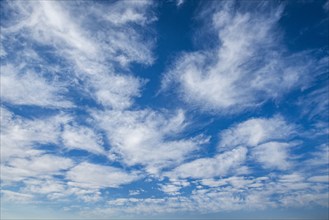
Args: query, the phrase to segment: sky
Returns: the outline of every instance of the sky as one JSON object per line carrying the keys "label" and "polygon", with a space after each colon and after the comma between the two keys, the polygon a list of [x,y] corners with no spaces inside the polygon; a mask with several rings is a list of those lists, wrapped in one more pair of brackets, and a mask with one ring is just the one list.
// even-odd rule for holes
{"label": "sky", "polygon": [[329,110],[328,77],[329,1],[239,1],[183,0],[145,1],[141,0],[119,1],[29,1],[12,0],[0,2],[1,10],[0,56],[1,64],[1,219],[136,218],[249,218],[328,218],[329,200]]}

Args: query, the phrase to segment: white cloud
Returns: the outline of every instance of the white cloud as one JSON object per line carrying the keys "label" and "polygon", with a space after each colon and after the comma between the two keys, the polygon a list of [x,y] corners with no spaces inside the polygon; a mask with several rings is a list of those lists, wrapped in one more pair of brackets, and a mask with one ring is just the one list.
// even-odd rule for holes
{"label": "white cloud", "polygon": [[105,151],[102,146],[103,142],[102,143],[102,138],[89,128],[75,125],[76,126],[65,125],[62,133],[62,137],[63,143],[67,148],[74,149],[79,149],[88,151],[97,154],[106,154]]}
{"label": "white cloud", "polygon": [[157,174],[161,168],[175,165],[183,161],[189,154],[198,149],[199,145],[208,142],[206,138],[200,136],[195,138],[184,139],[176,137],[182,130],[186,123],[184,114],[181,110],[174,115],[168,115],[158,112],[150,110],[141,110],[139,111],[114,111],[94,112],[93,115],[100,127],[105,130],[111,145],[111,152],[121,157],[124,163],[130,166],[138,164],[145,165],[148,172]]}
{"label": "white cloud", "polygon": [[[329,146],[328,144],[324,144],[319,146],[309,155],[309,158],[304,162],[310,167],[316,167],[323,166],[328,167],[329,163]],[[327,173],[329,171],[328,169]]]}
{"label": "white cloud", "polygon": [[308,183],[301,173],[296,173],[285,174],[273,173],[269,175],[256,177],[252,176],[230,176],[225,178],[215,179],[202,179],[195,181],[190,181],[191,187],[195,187],[189,195],[183,196],[178,193],[179,188],[179,184],[174,182],[162,185],[161,191],[166,191],[170,196],[138,198],[130,197],[124,198],[124,197],[112,199],[108,201],[108,206],[96,209],[90,212],[82,212],[90,218],[96,218],[101,216],[122,217],[130,218],[131,217],[160,216],[165,216],[169,214],[186,212],[195,217],[202,213],[217,213],[221,211],[254,210],[255,211],[274,208],[299,207],[311,206],[315,204],[325,207],[328,207],[328,196],[326,184],[317,185]]}
{"label": "white cloud", "polygon": [[66,178],[69,180],[68,185],[81,187],[84,188],[94,188],[94,189],[110,187],[118,187],[124,184],[127,184],[136,180],[140,178],[136,173],[129,173],[122,170],[118,168],[113,167],[94,164],[83,162],[74,167],[66,173]]}
{"label": "white cloud", "polygon": [[308,181],[315,182],[321,182],[325,183],[329,182],[329,177],[328,175],[325,175],[321,176],[315,176],[308,178]]}
{"label": "white cloud", "polygon": [[[298,103],[301,109],[301,115],[306,118],[313,127],[313,129],[309,131],[309,136],[320,135],[329,135],[329,124],[327,120],[329,116],[329,110],[328,112],[329,105],[329,101],[327,97],[329,96],[327,85],[328,85],[328,79],[322,82],[324,86],[314,88],[309,92],[303,96],[299,98]],[[327,75],[327,70],[323,70],[323,76]],[[325,59],[324,58],[324,62],[328,64],[329,58]],[[324,64],[322,68],[327,68],[327,64]]]}
{"label": "white cloud", "polygon": [[141,194],[142,191],[145,191],[143,190],[129,190],[129,196],[133,196]]}
{"label": "white cloud", "polygon": [[23,203],[21,202],[30,203],[34,199],[33,195],[22,193],[17,192],[8,190],[1,190],[1,199],[4,201],[10,201],[18,203]]}
{"label": "white cloud", "polygon": [[44,154],[44,155],[27,158],[15,158],[11,160],[5,165],[1,165],[1,179],[4,181],[20,181],[27,178],[41,178],[51,176],[57,174],[61,174],[61,171],[66,170],[71,167],[72,167],[74,163],[71,159],[52,155],[48,154]]}
{"label": "white cloud", "polygon": [[64,96],[63,96],[66,91],[65,87],[62,85],[50,82],[35,73],[31,72],[22,73],[23,66],[19,67],[11,65],[1,65],[1,97],[4,102],[8,102],[12,104],[19,105],[34,105],[46,107],[56,108],[62,108],[73,107],[73,104],[69,100],[65,100]]}
{"label": "white cloud", "polygon": [[202,179],[201,182],[202,185],[213,187],[217,187],[224,186],[229,184],[233,186],[235,188],[243,188],[253,185],[251,184],[256,182],[256,181],[251,179],[247,179],[241,176],[233,176],[231,177],[225,178],[217,180],[211,179]]}
{"label": "white cloud", "polygon": [[232,171],[239,167],[246,159],[247,149],[242,147],[240,147],[217,155],[213,158],[203,158],[192,161],[181,165],[174,169],[174,170],[164,174],[172,178],[209,178],[227,175],[229,171]]}
{"label": "white cloud", "polygon": [[[151,2],[141,2],[123,1],[106,4],[92,4],[86,3],[89,7],[84,6],[76,2],[65,4],[53,1],[19,2],[4,3],[8,10],[12,10],[13,15],[6,22],[7,26],[3,27],[3,42],[12,46],[20,43],[17,39],[24,40],[32,44],[24,44],[23,52],[30,50],[40,58],[29,62],[26,57],[21,55],[20,50],[8,50],[4,60],[14,66],[21,63],[36,64],[26,67],[32,69],[46,66],[51,68],[58,64],[49,61],[42,55],[37,55],[41,52],[28,45],[39,45],[51,47],[52,53],[46,54],[53,59],[60,60],[61,64],[55,72],[47,74],[59,76],[59,72],[70,73],[59,77],[76,89],[80,89],[104,106],[120,109],[129,107],[132,103],[132,97],[138,96],[140,87],[143,83],[140,79],[130,76],[128,67],[130,63],[136,62],[144,64],[151,64],[153,60],[152,54],[153,40],[146,35],[147,28],[143,26],[155,20],[154,16],[148,11],[152,6]],[[10,89],[5,88],[2,93],[8,96],[13,96]],[[95,29],[94,23],[98,23],[102,28]],[[15,59],[8,58],[15,55]],[[63,90],[51,91],[55,93]],[[36,95],[42,96],[42,92]],[[54,97],[48,101],[54,101]]]}
{"label": "white cloud", "polygon": [[160,187],[159,190],[165,192],[166,194],[173,195],[178,195],[180,194],[180,190],[185,187],[190,186],[190,182],[186,180],[170,179],[170,182],[168,183],[163,184],[159,184]]}
{"label": "white cloud", "polygon": [[59,181],[54,180],[54,179],[49,178],[47,179],[30,179],[24,180],[24,184],[27,186],[23,189],[23,192],[26,192],[36,194],[45,194],[50,198],[55,195],[59,193],[64,193],[66,188],[64,183]]}
{"label": "white cloud", "polygon": [[251,147],[251,160],[261,163],[264,168],[275,169],[287,169],[291,167],[292,163],[288,161],[290,159],[289,148],[296,145],[296,143],[287,142],[296,136],[297,129],[296,126],[287,122],[280,116],[275,116],[271,118],[253,118],[232,126],[232,127],[220,132],[220,141],[218,145],[218,151],[224,151],[228,149],[233,149],[240,146]]}
{"label": "white cloud", "polygon": [[116,25],[121,25],[129,23],[135,23],[140,25],[144,25],[153,21],[156,18],[148,18],[145,14],[145,7],[149,7],[152,3],[149,1],[137,1],[133,2],[129,1],[120,1],[122,2],[117,2],[112,5],[109,9],[109,13],[103,15],[105,19]]}
{"label": "white cloud", "polygon": [[181,189],[181,186],[176,185],[172,184],[164,184],[166,185],[161,185],[160,190],[166,193],[166,194],[173,195],[178,195],[180,194],[179,190]]}
{"label": "white cloud", "polygon": [[[270,9],[269,4],[258,5],[248,13],[233,2],[225,2],[221,4],[216,4],[215,10],[208,9],[201,15],[211,23],[209,28],[218,39],[217,47],[204,51],[185,53],[180,56],[165,76],[163,80],[163,88],[165,89],[172,85],[177,86],[180,94],[185,101],[204,110],[208,110],[218,113],[235,113],[254,108],[261,105],[269,99],[277,99],[292,89],[297,88],[305,82],[308,74],[313,61],[304,54],[283,55],[284,50],[279,41],[279,34],[277,23],[282,13],[282,8]],[[209,15],[208,11],[216,13]]]}
{"label": "white cloud", "polygon": [[128,76],[114,75],[102,75],[100,76],[93,76],[90,80],[90,84],[94,93],[94,98],[100,103],[106,107],[116,109],[125,109],[129,107],[133,104],[132,97],[138,97],[140,93],[140,88],[143,83],[142,81],[136,78]]}
{"label": "white cloud", "polygon": [[179,7],[183,5],[185,0],[176,0],[176,6]]}
{"label": "white cloud", "polygon": [[265,168],[276,169],[286,170],[290,168],[291,168],[291,163],[288,162],[289,158],[289,147],[296,145],[292,143],[269,142],[267,142],[267,143],[259,145],[252,150],[252,157],[253,157],[255,161],[257,161],[262,164]]}
{"label": "white cloud", "polygon": [[11,158],[19,157],[23,158],[31,156],[36,156],[41,154],[44,152],[42,150],[38,150],[35,146],[46,144],[55,144],[59,143],[59,139],[61,130],[61,125],[65,124],[70,120],[69,116],[62,114],[57,115],[38,119],[29,119],[23,118],[13,114],[5,108],[1,108],[1,147],[2,151],[1,154],[1,158],[2,162],[10,161]]}
{"label": "white cloud", "polygon": [[266,142],[291,139],[295,135],[296,131],[295,126],[288,123],[280,116],[276,116],[271,118],[253,118],[238,124],[228,129],[224,130],[220,133],[220,142],[218,146],[218,150],[222,150],[231,149],[238,146],[248,146],[253,147]]}

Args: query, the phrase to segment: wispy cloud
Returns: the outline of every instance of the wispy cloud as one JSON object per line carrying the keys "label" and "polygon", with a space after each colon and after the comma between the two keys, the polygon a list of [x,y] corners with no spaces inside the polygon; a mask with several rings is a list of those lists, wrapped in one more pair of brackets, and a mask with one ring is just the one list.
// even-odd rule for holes
{"label": "wispy cloud", "polygon": [[181,165],[176,168],[171,172],[165,174],[172,178],[209,178],[214,177],[225,176],[229,171],[234,172],[243,163],[246,158],[247,150],[246,148],[241,147],[231,150],[233,151],[228,151],[217,155],[213,158],[203,158],[192,161]]}
{"label": "wispy cloud", "polygon": [[162,168],[178,164],[183,161],[185,157],[197,150],[199,146],[207,142],[207,138],[202,136],[198,136],[194,138],[180,138],[176,136],[183,131],[186,124],[185,116],[183,111],[179,111],[175,114],[168,114],[146,109],[138,111],[116,111],[94,112],[93,114],[100,127],[105,131],[112,148],[110,152],[126,164],[130,166],[139,164],[144,165],[148,173],[157,174]]}
{"label": "wispy cloud", "polygon": [[230,128],[224,130],[220,132],[220,142],[218,146],[218,150],[231,149],[238,146],[245,146],[254,147],[260,144],[272,141],[288,140],[293,138],[297,131],[296,126],[285,121],[282,116],[276,116],[271,118],[253,118],[235,125]]}
{"label": "wispy cloud", "polygon": [[[284,44],[297,26],[304,21],[304,14],[298,16],[298,6],[292,11],[283,4],[260,1],[162,1],[116,1],[1,1],[0,63],[1,71],[1,213],[5,212],[5,217],[41,218],[52,216],[56,218],[73,217],[81,218],[136,217],[168,217],[187,215],[194,218],[202,214],[215,215],[226,211],[297,209],[329,207],[328,200],[328,114],[328,58],[325,46],[303,51],[304,46],[313,45],[313,33],[299,49]],[[311,2],[313,11],[323,12],[328,4]],[[170,48],[185,48],[186,52],[166,50]],[[175,31],[175,27],[185,28],[191,32]],[[324,25],[328,21],[319,18]],[[162,85],[162,93],[156,93]]]}
{"label": "wispy cloud", "polygon": [[239,6],[232,1],[215,4],[202,13],[202,19],[207,19],[211,15],[212,21],[209,30],[218,43],[215,48],[183,53],[176,60],[173,65],[165,75],[163,81],[163,89],[174,86],[182,98],[186,102],[201,109],[223,114],[240,112],[256,108],[268,100],[278,99],[291,90],[299,88],[307,82],[312,70],[317,64],[305,53],[299,53],[291,54],[287,53],[283,44],[280,40],[282,34],[279,27],[278,22],[282,15],[283,7],[274,7],[270,4],[263,4],[255,2],[254,4],[243,3]]}
{"label": "wispy cloud", "polygon": [[[70,73],[64,77],[67,87],[81,87],[78,81],[83,81],[83,88],[90,96],[103,105],[115,108],[125,108],[131,106],[131,97],[138,96],[142,82],[138,79],[123,73],[127,71],[127,66],[133,62],[148,64],[153,62],[151,50],[153,46],[153,42],[142,37],[138,31],[138,27],[151,23],[152,14],[147,14],[146,10],[153,5],[149,2],[141,2],[137,3],[129,1],[110,4],[105,9],[103,4],[89,4],[90,8],[73,2],[64,5],[60,2],[43,1],[39,2],[30,1],[25,3],[18,1],[4,3],[12,15],[2,30],[2,41],[9,45],[4,48],[7,54],[3,56],[4,61],[15,66],[16,63],[27,62],[26,57],[20,56],[19,51],[13,48],[22,39],[33,43],[33,45],[23,45],[23,51],[30,50],[39,57],[43,55],[34,47],[48,47],[51,51],[52,59],[57,59],[68,68],[58,70]],[[47,83],[41,84],[44,80],[40,78],[40,86],[46,90],[41,93],[52,95],[48,101],[56,105],[55,92],[51,85],[47,87]],[[6,92],[7,96],[11,96],[11,101],[17,100],[20,96],[24,96],[24,91],[17,91],[14,93]],[[55,66],[54,62],[43,59],[35,61],[37,65]],[[11,84],[12,80],[6,80],[4,84],[6,91],[13,90],[18,87]],[[91,21],[98,22],[107,28],[93,30]],[[25,79],[24,73],[20,69],[12,68]],[[125,70],[118,73],[115,69],[117,65]],[[13,60],[10,55],[18,54],[17,58]],[[108,9],[112,12],[109,14],[104,12]],[[31,102],[26,104],[40,104]],[[31,89],[26,91],[31,93]]]}
{"label": "wispy cloud", "polygon": [[81,163],[74,167],[69,171],[67,173],[67,177],[69,181],[68,185],[75,186],[86,188],[94,188],[117,187],[123,184],[129,183],[139,178],[137,174],[132,173],[128,173],[115,167],[99,165],[88,163]]}
{"label": "wispy cloud", "polygon": [[1,66],[1,85],[2,101],[17,105],[35,105],[44,107],[57,108],[63,108],[74,107],[71,101],[64,98],[64,95],[67,91],[65,84],[61,85],[61,83],[51,82],[47,80],[38,74],[31,71],[24,71],[24,66],[19,66],[8,65],[4,66]]}

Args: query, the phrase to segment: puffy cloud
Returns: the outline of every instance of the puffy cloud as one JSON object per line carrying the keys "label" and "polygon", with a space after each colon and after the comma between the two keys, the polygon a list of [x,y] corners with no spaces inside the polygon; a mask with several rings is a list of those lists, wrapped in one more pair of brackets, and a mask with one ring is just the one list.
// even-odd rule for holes
{"label": "puffy cloud", "polygon": [[32,201],[33,201],[34,198],[33,195],[22,193],[17,192],[8,190],[1,190],[1,196],[3,200],[8,201],[23,203],[25,202],[28,203]]}
{"label": "puffy cloud", "polygon": [[[154,42],[152,24],[156,19],[152,1],[119,1],[107,2],[7,1],[0,4],[2,9],[0,53],[1,58],[1,98],[4,102],[1,111],[1,170],[2,196],[5,206],[11,203],[28,202],[49,205],[61,213],[60,209],[81,212],[79,217],[95,216],[99,218],[112,217],[182,213],[208,213],[221,211],[283,207],[328,206],[328,145],[323,145],[318,149],[309,147],[300,155],[290,155],[297,131],[303,133],[303,124],[298,127],[289,123],[281,116],[266,118],[253,118],[237,124],[220,132],[217,150],[213,156],[205,156],[205,152],[210,153],[217,147],[209,138],[202,135],[197,136],[195,128],[191,128],[184,110],[170,111],[146,109],[136,101],[147,81],[131,74],[135,63],[150,65],[155,59],[152,53]],[[318,72],[327,70],[327,60],[323,58],[314,69],[315,60],[308,57],[309,53],[289,54],[281,43],[278,22],[281,18],[282,10],[267,4],[242,3],[240,7],[234,3],[224,2],[205,10],[201,15],[212,19],[209,27],[217,37],[211,41],[216,45],[212,49],[182,54],[165,76],[162,86],[176,85],[183,100],[204,110],[212,110],[216,113],[236,113],[261,106],[266,100],[275,99],[308,83],[308,73],[311,68],[318,78]],[[326,108],[328,103],[325,99],[327,93],[323,86],[315,86],[303,91],[304,97],[299,101],[304,119],[312,122],[315,128],[325,128]],[[221,118],[198,115],[194,122],[198,123],[204,119],[206,125],[210,121],[221,123]],[[211,134],[218,125],[202,127]],[[24,217],[23,205],[18,207],[12,213],[18,212]],[[184,1],[175,1],[179,8]],[[70,152],[77,149],[89,152]],[[42,205],[35,212],[40,215]],[[236,119],[226,118],[231,124]],[[256,7],[250,11],[248,4]]]}
{"label": "puffy cloud", "polygon": [[1,168],[2,173],[1,176],[2,180],[7,181],[20,181],[27,178],[41,178],[49,176],[61,174],[61,171],[66,170],[71,167],[72,167],[74,163],[71,159],[52,155],[48,154],[44,154],[44,155],[27,158],[17,158],[13,159],[6,164],[8,165],[2,165]]}
{"label": "puffy cloud", "polygon": [[253,177],[233,176],[216,180],[212,179],[204,179],[200,180],[201,185],[193,189],[191,194],[184,196],[178,195],[173,187],[168,187],[168,191],[170,195],[159,198],[123,198],[116,198],[109,201],[107,207],[97,209],[87,213],[83,213],[93,218],[100,216],[124,216],[126,217],[137,216],[141,217],[146,216],[155,216],[186,212],[194,216],[194,217],[201,213],[217,213],[221,211],[232,211],[253,210],[258,212],[254,213],[259,217],[260,213],[258,211],[263,210],[267,208],[302,207],[306,205],[311,206],[315,204],[320,205],[325,207],[329,205],[326,199],[328,195],[326,192],[327,185],[323,184],[320,188],[306,183],[304,178],[299,173],[292,173],[287,175],[275,174],[268,176]]}
{"label": "puffy cloud", "polygon": [[225,176],[228,172],[240,167],[240,165],[246,160],[247,148],[240,147],[217,155],[213,158],[203,158],[192,161],[181,165],[176,168],[172,171],[166,174],[164,174],[172,178],[209,178],[221,176]]}
{"label": "puffy cloud", "polygon": [[176,195],[180,194],[179,191],[181,188],[182,187],[172,184],[168,184],[164,185],[161,185],[160,190],[166,193],[167,194],[172,195]]}
{"label": "puffy cloud", "polygon": [[220,141],[218,147],[218,151],[223,151],[241,146],[251,147],[251,159],[260,163],[264,168],[271,169],[288,169],[292,164],[288,161],[290,158],[290,148],[297,144],[289,141],[295,137],[297,130],[296,126],[287,122],[280,116],[275,116],[271,118],[253,118],[232,126],[232,127],[220,132]]}
{"label": "puffy cloud", "polygon": [[66,91],[65,87],[60,85],[59,83],[53,83],[40,76],[36,73],[32,72],[27,72],[23,73],[23,67],[16,66],[10,65],[1,66],[1,97],[4,102],[8,102],[12,104],[19,105],[35,105],[39,106],[55,108],[56,107],[61,108],[74,107],[70,100],[65,100],[64,96],[63,96]]}
{"label": "puffy cloud", "polygon": [[179,195],[180,193],[179,191],[183,188],[189,186],[190,186],[190,182],[186,180],[183,180],[171,179],[169,183],[161,184],[159,184],[160,186],[159,190],[162,191],[167,194],[172,195]]}
{"label": "puffy cloud", "polygon": [[68,184],[74,186],[85,188],[95,188],[118,187],[121,185],[129,183],[136,180],[140,177],[135,173],[129,173],[122,170],[118,168],[113,167],[94,164],[83,162],[74,167],[67,172],[66,176],[69,181]]}
{"label": "puffy cloud", "polygon": [[36,148],[35,145],[39,146],[46,144],[55,144],[59,143],[59,139],[61,132],[61,126],[69,121],[69,116],[62,114],[44,118],[34,119],[28,119],[15,115],[11,112],[4,108],[1,108],[1,149],[2,147],[1,160],[4,162],[8,161],[12,158],[19,157],[23,158],[25,157],[41,155],[43,151]]}
{"label": "puffy cloud", "polygon": [[146,166],[146,170],[151,173],[157,174],[162,168],[178,164],[183,161],[185,157],[197,150],[200,145],[206,143],[207,139],[201,136],[193,138],[185,139],[177,137],[186,125],[185,116],[183,111],[179,111],[174,115],[168,115],[158,112],[150,110],[140,110],[138,111],[114,111],[94,112],[93,115],[100,127],[104,129],[111,145],[111,152],[119,157],[121,157],[124,163],[130,166],[140,164]]}
{"label": "puffy cloud", "polygon": [[102,146],[102,138],[89,128],[81,126],[75,126],[65,125],[62,133],[62,137],[63,143],[67,148],[72,149],[77,149],[84,150],[97,154],[106,154],[105,151]]}
{"label": "puffy cloud", "polygon": [[323,183],[329,182],[329,177],[326,175],[322,176],[314,176],[309,178],[308,181],[313,182],[325,182]]}
{"label": "puffy cloud", "polygon": [[165,75],[163,81],[163,89],[176,85],[183,100],[203,110],[209,110],[219,114],[235,113],[254,108],[271,99],[277,99],[293,89],[298,88],[306,82],[312,66],[316,66],[315,62],[304,53],[287,55],[284,48],[280,42],[280,32],[277,24],[283,11],[281,7],[275,8],[270,4],[255,4],[251,8],[247,3],[238,5],[233,2],[224,2],[208,9],[200,15],[208,19],[212,15],[212,22],[209,28],[217,38],[215,47],[208,50],[184,53],[177,59],[173,66]]}
{"label": "puffy cloud", "polygon": [[[129,1],[115,2],[106,5],[98,3],[92,4],[88,3],[84,4],[73,2],[64,5],[60,2],[41,2],[7,2],[3,4],[7,12],[2,27],[2,41],[6,43],[6,54],[4,54],[4,62],[15,66],[14,70],[19,73],[17,77],[12,73],[4,78],[5,86],[2,91],[8,101],[18,104],[39,104],[56,105],[60,104],[68,106],[69,102],[58,103],[65,88],[55,88],[45,78],[58,78],[69,90],[77,90],[85,96],[94,99],[104,106],[117,109],[128,108],[132,103],[132,97],[138,96],[140,87],[143,81],[130,75],[128,65],[133,62],[151,64],[153,60],[151,50],[153,46],[152,40],[144,35],[142,36],[139,28],[152,22],[156,18],[147,10],[153,6],[150,2],[141,2],[137,3]],[[42,68],[38,77],[24,72],[15,67],[22,63],[28,63],[25,68],[30,72]],[[35,79],[37,87],[31,87],[28,83]],[[24,92],[32,97],[23,101]],[[94,22],[105,28],[95,29]],[[30,43],[17,47],[22,41]],[[18,90],[14,91],[17,87],[16,80],[18,84]],[[46,49],[37,49],[41,47]]]}
{"label": "puffy cloud", "polygon": [[280,116],[276,116],[271,118],[255,118],[247,120],[241,123],[237,124],[230,128],[225,130],[221,131],[220,136],[220,142],[218,146],[218,150],[231,149],[238,146],[248,146],[253,147],[258,145],[264,143],[271,141],[275,141],[291,139],[296,133],[296,129],[294,125],[288,123]]}
{"label": "puffy cloud", "polygon": [[254,160],[259,162],[260,163],[266,168],[280,169],[285,170],[289,169],[292,165],[288,162],[289,156],[289,147],[293,146],[296,144],[289,143],[271,142],[267,142],[267,143],[259,145],[255,147],[252,153]]}
{"label": "puffy cloud", "polygon": [[1,155],[2,162],[5,162],[17,157],[22,158],[40,155],[46,152],[39,148],[44,145],[52,144],[59,149],[67,148],[68,149],[81,149],[96,154],[106,154],[104,149],[102,147],[102,138],[98,135],[90,128],[80,125],[68,125],[74,119],[70,116],[65,114],[59,114],[52,116],[43,117],[32,119],[28,119],[14,114],[5,108],[1,108],[1,128],[4,132],[1,132],[1,142],[3,151]]}

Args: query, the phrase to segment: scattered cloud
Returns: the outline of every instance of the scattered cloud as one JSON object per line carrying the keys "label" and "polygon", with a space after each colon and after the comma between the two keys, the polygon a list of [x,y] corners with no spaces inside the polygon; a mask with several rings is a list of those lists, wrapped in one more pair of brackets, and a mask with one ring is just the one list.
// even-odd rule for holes
{"label": "scattered cloud", "polygon": [[69,181],[68,184],[71,185],[86,188],[94,188],[115,187],[119,187],[120,185],[129,183],[136,180],[136,179],[141,178],[135,173],[129,173],[114,167],[94,164],[83,162],[74,167],[68,171],[66,176]]}
{"label": "scattered cloud", "polygon": [[16,115],[4,108],[1,108],[1,147],[2,151],[1,154],[1,158],[2,162],[6,162],[11,160],[13,158],[23,158],[31,156],[37,156],[43,154],[44,152],[36,147],[35,146],[45,145],[50,144],[56,144],[59,142],[59,138],[61,131],[61,125],[69,121],[69,116],[62,114],[51,117],[42,118],[38,119],[27,119]]}
{"label": "scattered cloud", "polygon": [[107,134],[111,147],[111,152],[121,158],[124,163],[130,166],[140,164],[145,166],[147,171],[152,174],[157,174],[162,168],[170,166],[176,165],[185,160],[185,157],[198,149],[200,145],[205,143],[209,140],[202,136],[186,139],[177,137],[183,130],[186,124],[185,116],[183,111],[178,111],[174,114],[167,115],[156,111],[146,109],[138,111],[116,111],[94,112],[93,114],[95,119],[99,125]]}
{"label": "scattered cloud", "polygon": [[276,141],[290,139],[296,134],[296,127],[293,125],[288,123],[280,116],[275,116],[271,118],[255,118],[249,119],[245,121],[235,125],[228,129],[224,130],[220,132],[220,141],[218,147],[219,151],[227,149],[231,149],[238,146],[246,146],[253,147],[258,145],[264,143],[271,141]]}
{"label": "scattered cloud", "polygon": [[[80,88],[101,104],[113,108],[128,108],[132,103],[131,98],[139,95],[139,89],[143,82],[129,74],[127,67],[130,63],[137,62],[150,65],[153,61],[151,50],[153,43],[138,32],[138,26],[152,22],[149,14],[145,11],[153,5],[149,2],[141,2],[137,3],[129,1],[110,4],[106,7],[100,3],[91,4],[89,9],[81,4],[72,2],[64,5],[60,2],[49,1],[36,2],[32,1],[24,3],[16,1],[5,3],[7,8],[13,15],[10,19],[9,25],[2,27],[3,39],[8,45],[7,54],[18,54],[14,60],[11,56],[4,56],[4,61],[12,66],[22,63],[28,63],[26,56],[22,56],[18,53],[23,50],[23,52],[29,51],[39,58],[32,61],[37,65],[53,67],[58,64],[41,58],[43,51],[27,45],[23,45],[23,49],[10,49],[21,39],[32,42],[39,47],[48,47],[52,52],[48,54],[68,68],[59,70],[49,74],[58,75],[59,71],[69,72],[64,81],[70,89]],[[20,101],[24,103],[24,94],[31,94],[31,98],[26,100],[27,104],[42,104],[42,101],[49,105],[56,105],[60,97],[54,96],[60,91],[65,91],[65,87],[61,90],[50,86],[45,80],[32,74],[26,75],[20,70],[13,67],[13,71],[21,77],[16,77],[11,73],[3,79],[6,92],[6,98],[10,101],[16,103]],[[90,21],[98,22],[108,28],[94,30]],[[36,87],[29,88],[31,80],[36,80]],[[117,65],[125,69],[120,71],[115,70]],[[32,68],[27,67],[30,73]],[[111,11],[110,14],[104,11]],[[83,81],[83,86],[79,82]]]}
{"label": "scattered cloud", "polygon": [[92,130],[86,127],[74,125],[76,126],[74,126],[65,125],[64,130],[62,134],[63,143],[67,148],[72,149],[77,149],[84,150],[97,154],[106,154],[105,151],[102,146],[103,142],[102,143],[102,138],[98,135]]}
{"label": "scattered cloud", "polygon": [[63,95],[67,92],[65,87],[59,83],[50,82],[45,79],[37,74],[30,71],[23,73],[24,66],[20,66],[6,65],[1,67],[1,87],[2,101],[17,105],[35,105],[44,107],[57,108],[63,108],[74,107],[71,101],[65,99]]}
{"label": "scattered cloud", "polygon": [[20,181],[26,178],[30,178],[32,177],[37,178],[44,177],[61,174],[61,171],[66,170],[71,167],[72,167],[74,163],[71,159],[52,155],[48,154],[44,154],[44,155],[27,158],[17,158],[13,159],[6,164],[8,165],[1,165],[1,177],[3,181]]}
{"label": "scattered cloud", "polygon": [[[271,4],[260,4],[254,3],[253,9],[244,11],[243,7],[248,4],[241,4],[241,8],[232,1],[211,6],[215,10],[207,10],[203,15],[205,20],[212,16],[212,22],[209,28],[214,32],[213,36],[218,42],[217,46],[209,50],[204,50],[182,53],[174,63],[172,68],[165,75],[163,81],[163,89],[176,86],[178,91],[184,101],[203,110],[224,114],[237,113],[259,107],[268,100],[279,99],[285,94],[294,89],[299,88],[308,81],[308,77],[311,70],[316,64],[306,53],[286,54],[284,47],[279,39],[281,34],[278,26],[278,22],[282,15],[283,7],[271,7]],[[214,14],[206,13],[209,11]]]}
{"label": "scattered cloud", "polygon": [[296,144],[287,143],[273,142],[269,142],[264,144],[259,145],[253,150],[252,155],[253,153],[253,158],[260,163],[266,168],[279,169],[285,170],[289,169],[292,165],[288,162],[289,156],[289,147],[291,147],[295,145]]}
{"label": "scattered cloud", "polygon": [[221,176],[225,176],[229,171],[233,171],[241,165],[246,158],[247,150],[248,149],[241,147],[217,155],[213,158],[203,158],[192,161],[181,165],[176,168],[172,171],[166,174],[164,174],[172,178],[208,178]]}
{"label": "scattered cloud", "polygon": [[183,5],[184,4],[184,0],[176,0],[176,6],[179,7]]}
{"label": "scattered cloud", "polygon": [[[328,208],[328,98],[327,78],[328,70],[327,45],[317,46],[326,32],[315,34],[308,32],[299,38],[300,46],[291,36],[306,32],[298,30],[300,25],[307,29],[309,20],[320,21],[322,25],[328,22],[320,14],[326,11],[327,2],[317,3],[313,13],[303,16],[307,7],[303,4],[291,11],[289,5],[260,1],[245,2],[239,1],[201,2],[177,0],[160,3],[145,0],[135,1],[1,1],[1,32],[0,36],[1,78],[1,212],[7,218],[43,218],[53,215],[57,218],[152,217],[196,217],[203,214],[217,216],[223,212],[272,210],[283,209]],[[184,32],[172,31],[177,27],[185,27]],[[185,51],[170,51],[183,47]]]}

